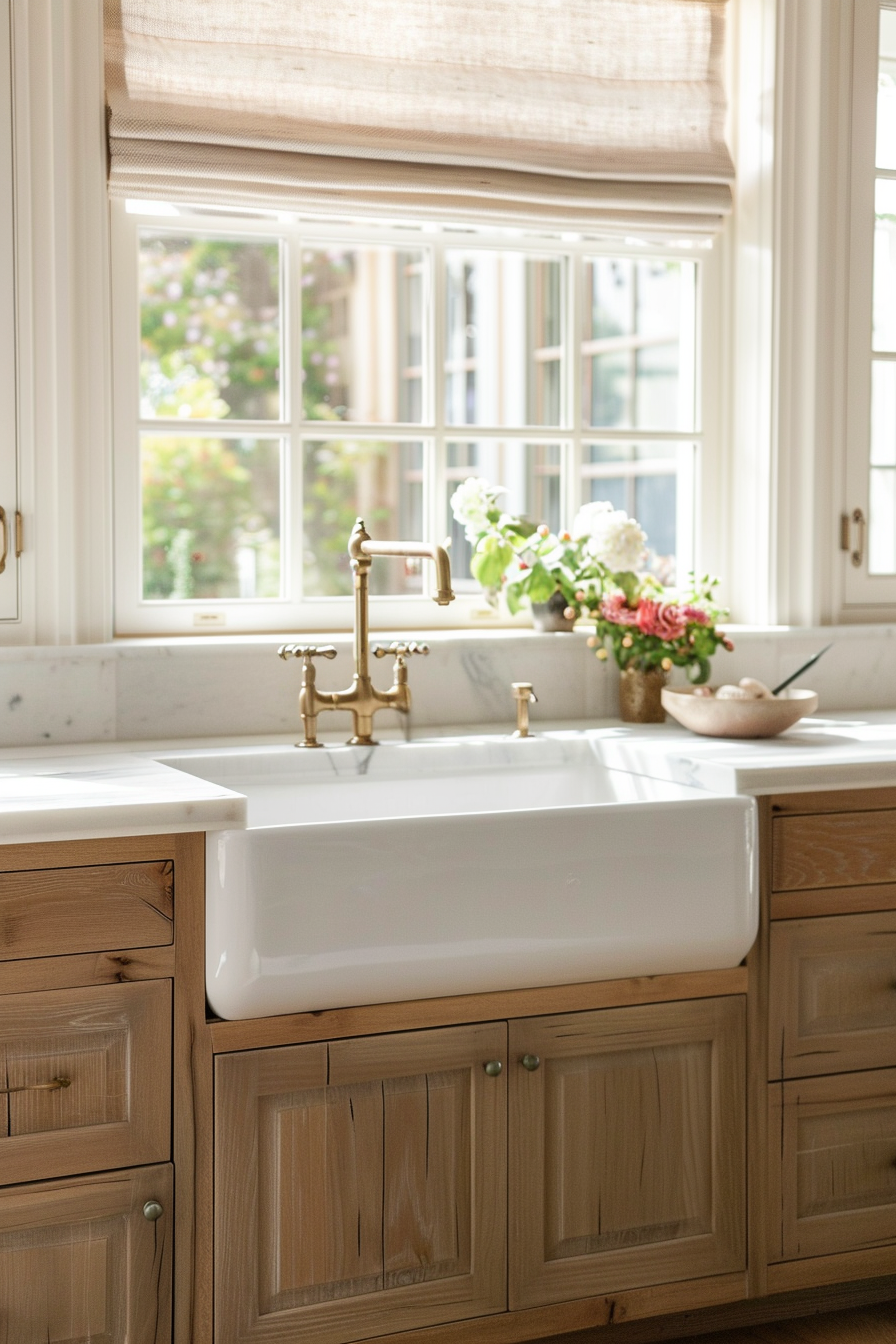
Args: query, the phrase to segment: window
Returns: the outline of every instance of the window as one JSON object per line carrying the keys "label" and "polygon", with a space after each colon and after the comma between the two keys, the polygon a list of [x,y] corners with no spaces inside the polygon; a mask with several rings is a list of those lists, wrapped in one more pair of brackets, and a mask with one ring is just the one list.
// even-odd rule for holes
{"label": "window", "polygon": [[896,4],[857,0],[855,36],[853,155],[853,227],[852,231],[849,406],[849,453],[847,465],[847,512],[844,518],[844,548],[847,552],[845,590],[847,608],[896,608],[896,37]]}
{"label": "window", "polygon": [[[472,473],[505,487],[507,507],[559,529],[585,501],[604,497],[638,517],[650,536],[652,566],[670,583],[692,565],[696,468],[701,442],[698,390],[699,251],[458,229],[317,223],[285,215],[214,214],[165,205],[114,202],[115,299],[116,603],[118,633],[346,628],[351,622],[347,537],[357,515],[377,537],[450,540],[458,602],[449,615],[463,622],[480,606],[465,540],[451,517],[449,499],[458,482]],[[413,561],[374,564],[372,619],[380,625],[433,625],[430,573]]]}

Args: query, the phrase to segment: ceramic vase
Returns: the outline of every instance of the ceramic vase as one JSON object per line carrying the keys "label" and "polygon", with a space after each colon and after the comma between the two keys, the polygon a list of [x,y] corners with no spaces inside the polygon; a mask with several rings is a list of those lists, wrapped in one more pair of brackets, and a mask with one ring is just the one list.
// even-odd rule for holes
{"label": "ceramic vase", "polygon": [[659,666],[645,670],[630,668],[620,671],[620,716],[624,723],[663,723],[667,717],[661,702],[661,693],[666,681],[666,674]]}
{"label": "ceramic vase", "polygon": [[534,629],[545,632],[571,632],[574,626],[576,617],[569,618],[564,615],[568,604],[562,592],[558,588],[546,603],[531,603],[533,623]]}

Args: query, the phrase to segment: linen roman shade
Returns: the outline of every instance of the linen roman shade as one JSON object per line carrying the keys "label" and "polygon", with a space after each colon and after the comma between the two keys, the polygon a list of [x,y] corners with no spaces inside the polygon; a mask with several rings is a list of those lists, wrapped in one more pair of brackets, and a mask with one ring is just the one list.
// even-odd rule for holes
{"label": "linen roman shade", "polygon": [[109,112],[110,191],[118,196],[423,218],[482,220],[574,230],[641,231],[698,235],[717,231],[731,203],[732,162],[724,138],[726,103],[723,77],[726,0],[255,0],[105,0],[106,89]]}

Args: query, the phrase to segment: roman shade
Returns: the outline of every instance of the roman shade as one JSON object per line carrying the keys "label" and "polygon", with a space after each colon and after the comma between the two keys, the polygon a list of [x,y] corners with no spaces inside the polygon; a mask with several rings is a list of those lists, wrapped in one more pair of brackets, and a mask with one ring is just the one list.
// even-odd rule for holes
{"label": "roman shade", "polygon": [[104,0],[111,193],[118,196],[424,218],[481,220],[579,230],[712,234],[730,208],[733,167],[725,141],[724,39],[726,0],[197,0]]}

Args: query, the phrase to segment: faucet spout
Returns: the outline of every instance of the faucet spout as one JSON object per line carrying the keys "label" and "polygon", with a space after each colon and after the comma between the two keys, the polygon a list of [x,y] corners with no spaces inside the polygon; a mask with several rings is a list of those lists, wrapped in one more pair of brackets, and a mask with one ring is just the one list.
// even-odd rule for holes
{"label": "faucet spout", "polygon": [[456,597],[451,587],[450,561],[444,547],[423,542],[389,541],[373,541],[367,533],[362,520],[358,518],[351,535],[348,548],[350,557],[355,561],[376,557],[415,557],[432,559],[436,567],[437,589],[434,599],[438,605],[447,605]]}

